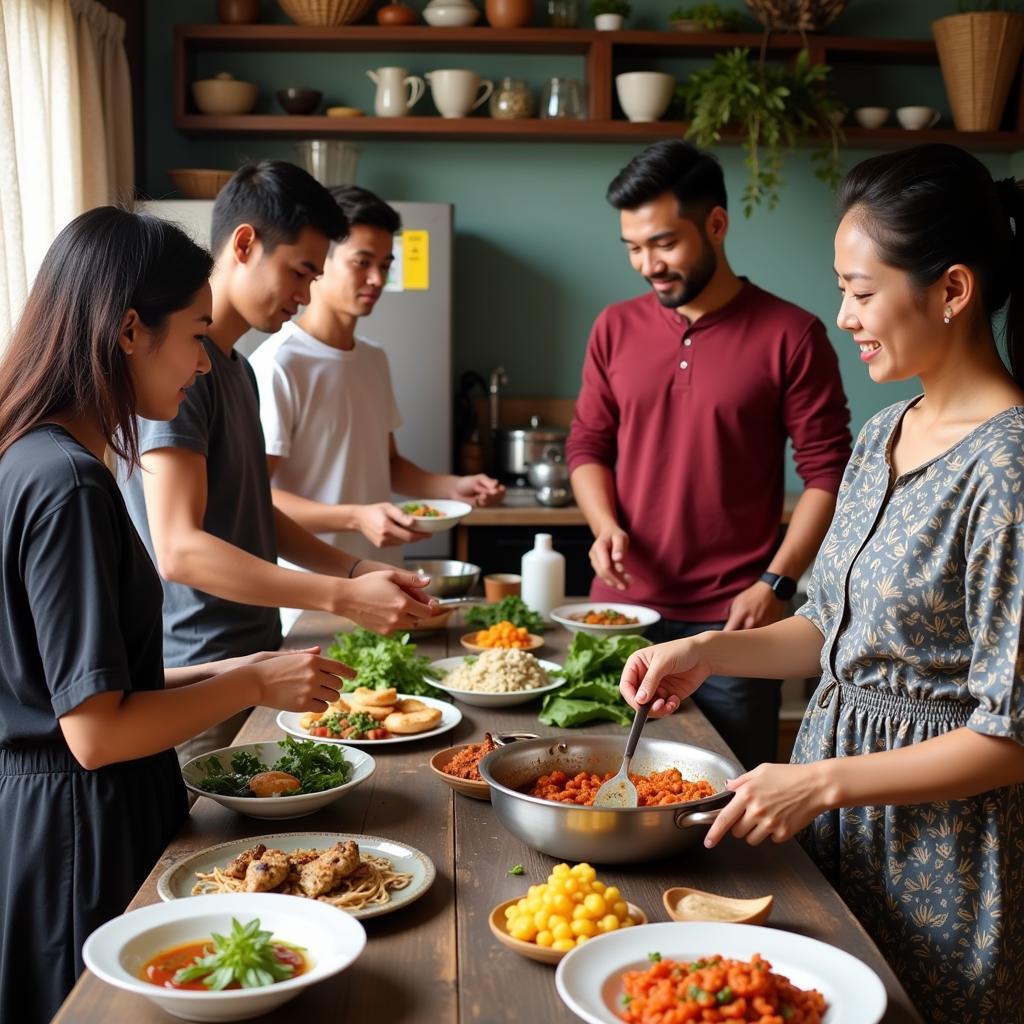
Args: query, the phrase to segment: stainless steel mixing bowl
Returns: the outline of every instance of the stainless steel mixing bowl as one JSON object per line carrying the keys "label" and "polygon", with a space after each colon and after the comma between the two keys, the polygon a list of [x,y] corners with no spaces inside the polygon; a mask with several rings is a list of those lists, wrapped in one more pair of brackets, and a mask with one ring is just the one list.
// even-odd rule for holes
{"label": "stainless steel mixing bowl", "polygon": [[669,806],[605,809],[572,806],[533,797],[524,792],[539,776],[559,769],[571,776],[583,771],[605,774],[619,769],[625,742],[625,736],[583,735],[575,737],[550,737],[513,742],[488,754],[479,765],[480,776],[491,786],[491,803],[504,827],[536,850],[567,861],[612,864],[644,862],[680,854],[696,844],[731,795],[724,787],[725,779],[738,777],[744,770],[732,759],[697,746],[666,740],[641,738],[630,770],[641,775],[676,767],[687,780],[707,779],[715,789],[714,796]]}
{"label": "stainless steel mixing bowl", "polygon": [[426,588],[427,594],[437,597],[464,596],[478,583],[481,571],[480,567],[471,563],[454,560],[426,560],[408,563],[408,568],[413,572],[431,576],[431,581]]}

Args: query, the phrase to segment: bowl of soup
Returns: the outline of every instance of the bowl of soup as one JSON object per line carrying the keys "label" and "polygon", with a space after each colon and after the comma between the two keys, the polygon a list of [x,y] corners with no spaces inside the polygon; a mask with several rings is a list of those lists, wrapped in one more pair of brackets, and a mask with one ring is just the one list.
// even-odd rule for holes
{"label": "bowl of soup", "polygon": [[[185,899],[152,905],[119,915],[93,932],[83,946],[84,965],[106,984],[146,997],[168,1013],[185,1020],[211,1022],[246,1020],[270,1012],[307,988],[345,970],[359,957],[367,941],[364,929],[355,918],[332,905],[315,900],[272,893],[234,893]],[[233,963],[246,965],[229,976]],[[227,965],[227,973],[216,974]]]}

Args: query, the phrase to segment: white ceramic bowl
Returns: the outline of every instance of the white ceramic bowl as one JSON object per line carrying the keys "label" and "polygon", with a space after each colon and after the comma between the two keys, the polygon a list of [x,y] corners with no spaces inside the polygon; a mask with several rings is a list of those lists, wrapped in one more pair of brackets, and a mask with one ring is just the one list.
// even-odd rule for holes
{"label": "white ceramic bowl", "polygon": [[400,508],[411,502],[416,502],[433,507],[443,514],[439,517],[415,517],[415,524],[412,528],[418,532],[431,533],[439,533],[450,529],[471,512],[473,507],[468,504],[459,501],[440,499],[420,499],[412,498],[397,502]]}
{"label": "white ceramic bowl", "polygon": [[772,964],[773,970],[787,977],[798,987],[821,991],[828,1004],[822,1024],[879,1024],[886,1010],[887,994],[879,977],[871,968],[845,951],[806,936],[775,928],[741,924],[668,922],[642,925],[608,933],[569,951],[558,965],[555,978],[556,989],[563,1002],[578,1018],[591,1024],[617,1024],[622,974],[628,970],[646,970],[650,965],[648,953],[659,952],[664,960],[689,961],[712,953],[747,961],[757,952]]}
{"label": "white ceramic bowl", "polygon": [[[551,619],[570,631],[577,631],[599,636],[614,634],[642,634],[661,619],[661,615],[653,609],[634,604],[611,602],[585,602],[576,604],[564,605],[552,610],[550,614]],[[574,620],[569,616],[584,614],[591,611],[601,611],[607,609],[619,612],[625,616],[638,619],[638,623],[615,626],[592,625]]]}
{"label": "white ceramic bowl", "polygon": [[301,817],[311,814],[333,802],[371,777],[375,769],[374,759],[366,752],[356,748],[345,748],[344,756],[352,767],[349,781],[340,786],[316,793],[271,797],[234,797],[208,792],[198,787],[198,782],[208,774],[204,762],[212,756],[217,756],[226,770],[230,770],[231,756],[238,752],[247,752],[257,756],[265,765],[272,766],[283,752],[276,742],[261,742],[222,748],[192,759],[183,766],[182,775],[187,788],[198,795],[207,797],[236,812],[258,819],[288,819]]}
{"label": "white ceramic bowl", "polygon": [[422,12],[424,20],[433,27],[467,27],[476,23],[480,16],[480,10],[471,4],[448,3],[450,4],[427,5]]}
{"label": "white ceramic bowl", "polygon": [[[430,683],[462,703],[473,706],[490,708],[507,707],[528,703],[553,691],[564,685],[565,680],[561,678],[552,681],[548,686],[522,691],[493,693],[456,689],[446,686],[443,678],[439,681],[428,677]],[[463,664],[465,657],[457,656],[439,660],[432,663],[430,667],[444,674],[453,671]],[[548,674],[560,670],[560,666],[553,662],[537,659],[541,668]]]}
{"label": "white ceramic bowl", "polygon": [[854,109],[854,116],[859,125],[864,128],[870,130],[880,128],[888,120],[890,113],[890,109],[885,107],[862,107]]}
{"label": "white ceramic bowl", "polygon": [[673,75],[661,72],[640,72],[623,73],[615,76],[616,91],[620,105],[631,122],[653,122],[661,118],[669,107],[677,81]]}
{"label": "white ceramic bowl", "polygon": [[933,127],[937,124],[941,116],[939,111],[927,106],[905,106],[896,109],[896,116],[899,123],[906,130],[921,130]]}
{"label": "white ceramic bowl", "polygon": [[[362,925],[350,915],[326,903],[299,897],[264,893],[243,893],[202,896],[151,905],[116,917],[93,932],[84,943],[83,956],[86,967],[107,984],[147,997],[172,1016],[193,1021],[212,1022],[245,1020],[269,1012],[316,983],[343,971],[360,956],[367,939]],[[255,919],[277,939],[303,947],[310,962],[309,969],[298,977],[263,988],[210,992],[162,988],[141,979],[140,972],[148,960],[167,948],[202,940],[213,932],[229,933],[233,917],[244,925]]]}

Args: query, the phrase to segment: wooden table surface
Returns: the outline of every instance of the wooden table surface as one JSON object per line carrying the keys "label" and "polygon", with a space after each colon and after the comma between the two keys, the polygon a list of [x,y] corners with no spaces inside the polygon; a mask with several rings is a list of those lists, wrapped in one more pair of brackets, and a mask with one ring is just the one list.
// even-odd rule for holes
{"label": "wooden table surface", "polygon": [[[548,1024],[577,1020],[556,996],[553,968],[530,961],[501,946],[491,935],[486,921],[494,905],[523,893],[530,884],[543,881],[556,860],[534,851],[504,830],[489,803],[457,795],[430,772],[428,758],[442,747],[481,739],[485,730],[553,731],[536,722],[536,703],[517,708],[491,710],[460,705],[464,718],[455,730],[439,738],[373,750],[377,766],[374,776],[344,799],[310,817],[276,823],[239,816],[204,797],[197,800],[190,817],[141,888],[129,909],[157,902],[156,881],[171,864],[206,847],[234,839],[286,831],[333,831],[383,836],[415,846],[433,859],[438,875],[429,893],[407,908],[364,922],[369,940],[363,955],[349,970],[318,985],[260,1020],[278,1022],[340,1021],[385,1024],[493,1024],[511,1020]],[[860,958],[880,975],[890,998],[885,1024],[920,1024],[907,995],[859,924],[795,841],[752,848],[729,837],[713,852],[699,846],[676,860],[634,867],[598,867],[599,877],[617,886],[654,921],[668,920],[660,899],[665,888],[682,884],[740,897],[774,894],[776,903],[768,925],[826,941]],[[111,1021],[162,1024],[174,1020],[142,997],[110,988],[85,972],[54,1020],[60,1024],[106,1024]],[[682,740],[720,751],[728,749],[692,703],[670,719],[649,722],[644,735]],[[344,621],[316,613],[305,615],[287,642],[290,647],[328,641]],[[449,631],[419,640],[419,652],[434,659],[461,652],[457,614]],[[239,743],[280,738],[274,712],[258,708],[238,736]],[[559,662],[569,638],[564,631],[551,630],[539,655]],[[585,731],[606,733],[626,730],[605,722]],[[507,875],[509,867],[521,863],[526,871],[521,877]]]}

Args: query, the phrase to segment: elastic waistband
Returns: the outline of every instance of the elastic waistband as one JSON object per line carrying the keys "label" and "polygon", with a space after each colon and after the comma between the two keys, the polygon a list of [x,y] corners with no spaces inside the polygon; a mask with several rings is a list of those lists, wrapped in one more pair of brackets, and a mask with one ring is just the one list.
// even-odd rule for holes
{"label": "elastic waistband", "polygon": [[906,720],[922,721],[959,727],[965,726],[977,705],[948,699],[930,698],[915,698],[893,694],[848,683],[840,683],[833,679],[823,683],[816,702],[823,709],[838,696],[840,705]]}
{"label": "elastic waistband", "polygon": [[[61,743],[46,743],[23,747],[0,748],[0,776],[11,776],[41,774],[96,774],[80,766],[66,745]],[[125,772],[134,774],[173,755],[173,751],[166,751],[152,756],[106,766],[97,771],[110,774]]]}

